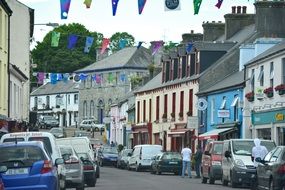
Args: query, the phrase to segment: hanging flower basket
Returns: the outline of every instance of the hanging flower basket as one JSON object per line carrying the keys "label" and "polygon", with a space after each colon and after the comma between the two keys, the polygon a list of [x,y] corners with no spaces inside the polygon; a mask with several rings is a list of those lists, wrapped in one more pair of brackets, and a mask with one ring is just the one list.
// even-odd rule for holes
{"label": "hanging flower basket", "polygon": [[248,93],[245,95],[245,96],[249,102],[255,101],[254,100],[254,92],[252,91]]}
{"label": "hanging flower basket", "polygon": [[264,89],[263,93],[264,91],[264,95],[265,93],[268,98],[274,97],[273,96],[273,87],[269,87],[269,88]]}
{"label": "hanging flower basket", "polygon": [[275,91],[278,91],[278,94],[281,95],[285,94],[285,84],[279,84],[281,85],[277,85],[275,88]]}

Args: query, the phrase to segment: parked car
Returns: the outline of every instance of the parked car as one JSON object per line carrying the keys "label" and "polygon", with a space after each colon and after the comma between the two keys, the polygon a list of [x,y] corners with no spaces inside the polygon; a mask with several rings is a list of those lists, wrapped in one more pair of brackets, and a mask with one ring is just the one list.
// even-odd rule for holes
{"label": "parked car", "polygon": [[[10,133],[6,134],[1,137],[0,144],[3,143],[8,142],[35,141],[39,141],[43,142],[47,151],[51,157],[52,160],[54,165],[57,158],[62,158],[59,148],[57,144],[56,139],[51,133],[47,132],[19,132],[17,133]],[[58,165],[58,170],[57,170],[60,181],[60,187],[61,189],[65,189],[65,169],[64,165]]]}
{"label": "parked car", "polygon": [[57,138],[63,138],[67,137],[67,134],[65,128],[51,128],[49,132],[55,136]]}
{"label": "parked car", "polygon": [[142,169],[150,169],[151,167],[152,160],[153,156],[157,155],[157,154],[162,152],[162,146],[160,145],[150,145],[146,144],[144,145],[136,145],[133,149],[132,155],[131,156],[129,160],[129,166],[128,164],[129,169],[136,169],[134,170],[139,171]]}
{"label": "parked car", "polygon": [[4,184],[2,180],[1,173],[4,173],[9,169],[5,166],[0,166],[0,190],[4,190]]}
{"label": "parked car", "polygon": [[259,164],[257,168],[257,183],[258,189],[267,189],[274,190],[272,189],[280,190],[284,190],[285,188],[285,146],[278,146],[267,154],[263,160],[255,160],[259,162]]}
{"label": "parked car", "polygon": [[97,175],[99,175],[95,172],[97,171],[96,169],[97,167],[94,161],[93,162],[87,153],[79,153],[78,155],[83,163],[84,178],[85,184],[86,184],[91,187],[95,187],[97,180]]}
{"label": "parked car", "polygon": [[105,125],[103,124],[99,124],[96,120],[92,119],[84,119],[84,121],[83,119],[79,125],[79,129],[82,130],[88,130],[88,131],[92,129],[94,129],[96,131],[104,131],[105,127]]}
{"label": "parked car", "polygon": [[175,174],[176,175],[180,174],[180,173],[182,169],[182,157],[180,153],[176,152],[164,152],[158,154],[152,158],[151,169],[151,173],[161,174],[163,172],[170,172]]}
{"label": "parked car", "polygon": [[118,155],[117,164],[117,168],[125,168],[127,167],[128,159],[130,158],[132,151],[132,149],[123,149]]}
{"label": "parked car", "polygon": [[202,156],[201,172],[202,176],[202,183],[207,183],[208,178],[211,185],[215,183],[215,180],[221,180],[222,178],[222,159],[223,145],[223,141],[208,141],[206,145],[205,150]]}
{"label": "parked car", "polygon": [[4,183],[5,188],[10,189],[39,189],[54,190],[58,190],[60,184],[58,174],[57,172],[58,166],[64,164],[64,159],[60,158],[55,159],[55,165],[45,148],[43,142],[16,142],[14,143],[6,143],[0,144],[0,150],[1,154],[0,161],[0,166],[7,166],[7,171],[1,175]]}
{"label": "parked car", "polygon": [[57,119],[54,117],[50,115],[47,115],[39,117],[38,122],[39,127],[42,128],[46,129],[55,127],[59,127],[59,123]]}
{"label": "parked car", "polygon": [[71,145],[59,145],[60,150],[62,155],[63,156],[66,170],[66,185],[69,187],[76,188],[76,190],[80,190],[84,189],[85,184],[84,180],[83,163]]}
{"label": "parked car", "polygon": [[118,152],[117,148],[115,147],[111,147],[107,146],[109,147],[103,147],[99,149],[97,157],[97,160],[100,166],[103,167],[105,165],[110,165],[117,166]]}
{"label": "parked car", "polygon": [[[233,139],[229,140],[225,140],[223,146],[222,169],[222,184],[227,186],[229,181],[232,187],[236,187],[239,185],[251,185],[253,180],[256,178],[256,169],[251,159],[252,153],[252,149],[254,146],[254,139]],[[269,152],[276,146],[274,142],[269,140],[261,140],[261,145],[265,146]]]}

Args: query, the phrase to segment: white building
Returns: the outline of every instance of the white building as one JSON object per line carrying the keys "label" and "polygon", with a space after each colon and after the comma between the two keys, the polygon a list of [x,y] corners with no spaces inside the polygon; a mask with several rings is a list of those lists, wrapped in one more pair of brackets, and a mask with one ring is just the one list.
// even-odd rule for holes
{"label": "white building", "polygon": [[60,81],[55,84],[48,83],[40,87],[34,91],[30,95],[30,110],[35,111],[40,115],[53,115],[59,119],[60,126],[73,126],[78,125],[78,111],[79,95],[78,84],[71,81],[63,82],[65,81]]}

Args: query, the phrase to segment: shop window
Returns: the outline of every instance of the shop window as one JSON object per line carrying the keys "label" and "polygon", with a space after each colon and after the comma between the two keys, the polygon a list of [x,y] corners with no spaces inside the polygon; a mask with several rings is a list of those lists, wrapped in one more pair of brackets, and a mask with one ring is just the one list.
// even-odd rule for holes
{"label": "shop window", "polygon": [[255,84],[254,80],[255,80],[254,74],[255,76],[255,71],[253,68],[251,71],[250,86],[251,84],[251,91],[254,91]]}
{"label": "shop window", "polygon": [[260,72],[258,78],[259,83],[260,81],[260,86],[263,86],[264,84],[264,66],[260,66]]}
{"label": "shop window", "polygon": [[234,119],[234,121],[238,121],[239,117],[238,119],[238,102],[239,98],[237,94],[236,96],[235,94],[234,99],[231,105],[233,107],[234,115],[233,113]]}
{"label": "shop window", "polygon": [[226,96],[223,96],[223,99],[221,104],[220,109],[225,109],[226,105]]}

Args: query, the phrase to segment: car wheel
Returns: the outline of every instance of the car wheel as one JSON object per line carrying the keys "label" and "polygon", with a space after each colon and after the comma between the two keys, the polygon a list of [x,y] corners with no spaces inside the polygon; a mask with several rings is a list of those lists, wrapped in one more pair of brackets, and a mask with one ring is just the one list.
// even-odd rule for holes
{"label": "car wheel", "polygon": [[202,183],[205,183],[203,184],[207,183],[207,178],[203,177],[202,178]]}
{"label": "car wheel", "polygon": [[77,190],[84,190],[84,186],[85,186],[84,182],[83,182],[77,186],[76,189]]}
{"label": "car wheel", "polygon": [[214,184],[215,183],[215,179],[211,176],[209,179],[209,184]]}

